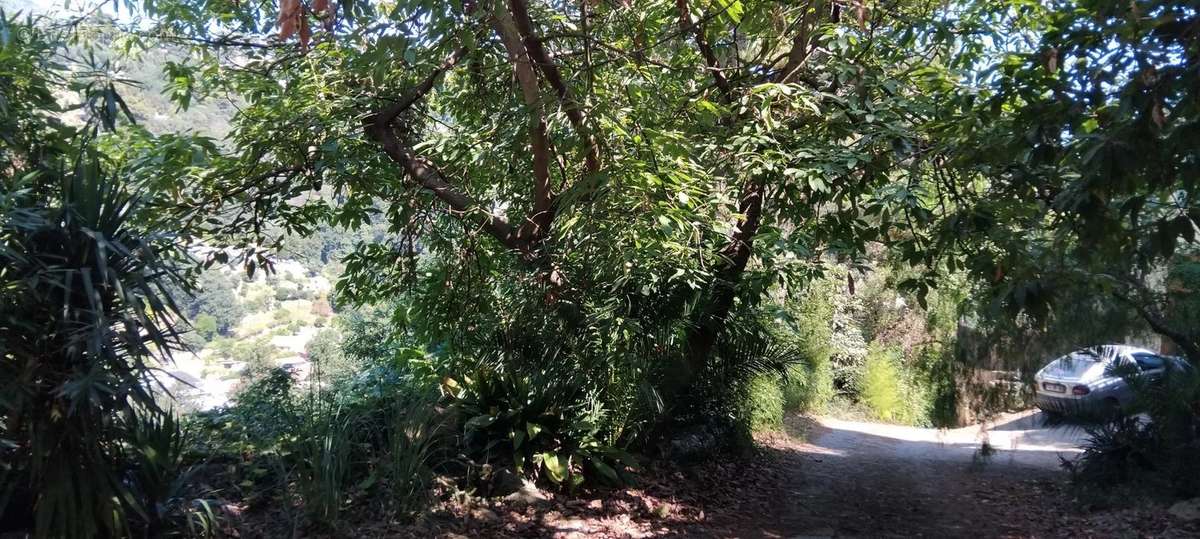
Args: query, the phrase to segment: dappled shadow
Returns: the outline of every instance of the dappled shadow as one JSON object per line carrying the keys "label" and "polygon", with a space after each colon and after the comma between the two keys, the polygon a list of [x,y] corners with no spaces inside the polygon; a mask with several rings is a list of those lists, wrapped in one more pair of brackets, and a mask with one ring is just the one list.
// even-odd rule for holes
{"label": "dappled shadow", "polygon": [[1088,437],[1086,429],[1090,423],[1052,416],[1040,411],[1034,411],[1017,414],[1010,414],[988,425],[987,430],[994,446],[1000,448],[1019,449],[1036,449],[1060,452],[1069,455],[1077,453]]}
{"label": "dappled shadow", "polygon": [[806,434],[807,441],[767,440],[768,457],[787,467],[787,473],[780,483],[761,487],[774,492],[775,504],[765,507],[752,518],[736,517],[737,525],[710,522],[714,529],[729,529],[731,537],[857,536],[880,537],[961,537],[967,535],[987,537],[1043,535],[1042,530],[1051,529],[1062,510],[1065,473],[1057,469],[1060,451],[998,448],[990,457],[981,454],[979,441],[961,439],[962,433],[943,431],[941,440],[914,440],[930,430],[880,427],[868,433],[856,423],[824,421],[820,424],[788,424],[791,432]]}
{"label": "dappled shadow", "polygon": [[[971,433],[971,428],[941,431],[942,439],[920,439],[938,431],[791,417],[782,432],[758,435],[758,448],[753,455],[719,457],[688,467],[661,465],[640,471],[637,487],[567,493],[542,492],[546,499],[527,504],[497,499],[444,508],[425,516],[417,526],[360,530],[357,536],[396,537],[551,537],[555,538],[630,537],[737,537],[742,538],[855,537],[1075,537],[1079,530],[1093,530],[1101,535],[1156,536],[1178,532],[1180,523],[1163,518],[1145,518],[1140,514],[1105,521],[1099,529],[1076,505],[1064,471],[1046,462],[1056,462],[1061,452],[1039,449],[1027,444],[1011,450],[1000,448],[988,458],[981,453],[979,441],[959,439]],[[1039,418],[1002,417],[988,436],[1037,432]]]}
{"label": "dappled shadow", "polygon": [[[945,430],[943,441],[913,439],[937,431],[879,426],[877,434],[857,425],[790,417],[783,432],[761,436],[758,453],[748,458],[720,458],[688,468],[646,470],[636,488],[585,493],[575,498],[550,495],[550,500],[529,505],[501,502],[490,505],[487,512],[446,515],[435,528],[466,537],[737,537],[860,536],[872,537],[1055,536],[1056,522],[1069,508],[1064,472],[1057,468],[1060,451],[998,448],[989,458],[981,454],[979,441],[957,439],[964,434]],[[1013,433],[1030,431],[1008,425]]]}

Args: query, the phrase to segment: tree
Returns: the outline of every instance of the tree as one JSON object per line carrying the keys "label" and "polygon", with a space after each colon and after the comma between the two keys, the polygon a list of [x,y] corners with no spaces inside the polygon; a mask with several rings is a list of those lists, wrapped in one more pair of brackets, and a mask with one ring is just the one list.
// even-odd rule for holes
{"label": "tree", "polygon": [[227,272],[216,269],[210,269],[201,273],[196,281],[194,293],[183,298],[183,312],[194,323],[196,331],[203,331],[200,326],[202,318],[211,318],[217,333],[228,336],[239,323],[244,315],[244,310],[236,295],[238,284],[235,276]]}
{"label": "tree", "polygon": [[[206,85],[244,95],[248,104],[233,122],[232,154],[212,158],[216,166],[200,174],[163,171],[190,192],[192,214],[228,214],[210,233],[242,248],[250,271],[262,266],[272,224],[288,233],[309,234],[323,223],[352,228],[377,218],[391,225],[386,241],[362,243],[346,260],[347,273],[338,285],[341,301],[369,302],[407,298],[418,337],[461,361],[499,353],[504,367],[530,373],[552,367],[618,381],[600,399],[626,416],[667,403],[667,418],[690,411],[719,416],[704,404],[769,366],[758,348],[766,337],[749,322],[731,332],[772,286],[796,290],[829,260],[860,258],[866,242],[891,235],[912,202],[888,189],[923,176],[921,131],[915,128],[934,106],[912,68],[947,51],[913,26],[930,13],[922,2],[896,2],[883,9],[848,8],[837,2],[629,2],[568,4],[516,1],[430,4],[426,2],[319,4],[225,5],[196,19],[176,16],[174,1],[151,2],[148,14],[160,16],[155,34],[169,41],[238,51],[234,56],[206,55],[189,69],[213,74]],[[650,401],[638,401],[627,388],[646,383]],[[278,17],[281,41],[263,35]],[[760,344],[737,345],[734,333]],[[238,63],[213,66],[237,55]]]}
{"label": "tree", "polygon": [[195,331],[201,335],[207,341],[211,340],[219,333],[219,327],[216,318],[204,312],[195,318],[194,325]]}
{"label": "tree", "polygon": [[975,4],[962,15],[963,22],[995,40],[995,48],[978,47],[963,61],[988,66],[967,79],[938,129],[938,138],[951,150],[937,203],[953,209],[940,214],[938,243],[953,253],[945,264],[969,269],[1010,314],[1025,311],[1043,319],[1065,299],[1079,296],[1079,287],[1136,311],[1151,329],[1174,342],[1193,362],[1200,361],[1200,335],[1193,326],[1166,316],[1173,292],[1159,283],[1182,245],[1194,245],[1200,209],[1196,205],[1199,140],[1194,126],[1200,117],[1197,90],[1200,74],[1192,67],[1200,54],[1193,32],[1199,20],[1194,7],[1174,2],[1143,0],[1133,2],[1091,1],[1074,5],[1009,3]]}

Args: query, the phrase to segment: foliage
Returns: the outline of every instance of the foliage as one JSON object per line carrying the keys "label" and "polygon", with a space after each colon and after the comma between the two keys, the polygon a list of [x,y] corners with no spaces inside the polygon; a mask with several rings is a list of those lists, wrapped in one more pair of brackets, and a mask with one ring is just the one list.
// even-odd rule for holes
{"label": "foliage", "polygon": [[761,375],[751,380],[749,385],[747,401],[744,405],[746,409],[742,413],[750,428],[755,431],[774,430],[782,426],[785,403],[784,395],[777,377],[766,375]]}
{"label": "foliage", "polygon": [[1175,257],[1181,246],[1195,245],[1196,235],[1196,120],[1200,113],[1195,88],[1200,76],[1190,66],[1197,46],[1187,30],[1195,17],[1194,6],[1162,0],[1117,1],[1104,0],[1074,4],[1007,2],[973,3],[958,19],[966,25],[996,39],[997,47],[979,47],[960,61],[988,66],[964,77],[961,91],[936,127],[941,143],[953,148],[942,186],[954,208],[939,218],[936,241],[947,247],[946,267],[966,269],[1010,319],[1024,312],[1037,322],[1047,317],[1053,305],[1063,305],[1062,312],[1072,311],[1081,286],[1089,296],[1119,301],[1195,361],[1200,355],[1193,326],[1175,324],[1163,316],[1169,296],[1156,282],[1155,274]]}
{"label": "foliage", "polygon": [[213,501],[193,498],[191,484],[196,468],[184,465],[185,452],[189,442],[183,427],[173,413],[142,413],[123,416],[121,423],[125,445],[124,459],[130,463],[129,481],[136,512],[146,518],[146,534],[152,536],[168,536],[176,534],[191,537],[215,537],[219,521]]}
{"label": "foliage", "polygon": [[[87,121],[79,128],[67,127],[52,115],[61,111],[51,91],[68,79],[63,67],[50,61],[57,46],[54,37],[0,12],[0,97],[0,119],[5,135],[0,142],[0,170],[5,189],[0,193],[0,376],[0,411],[5,467],[0,512],[31,513],[37,537],[119,535],[156,531],[173,502],[167,492],[177,463],[150,459],[147,452],[165,451],[162,460],[177,457],[177,445],[153,446],[155,435],[171,435],[172,422],[156,404],[155,367],[170,363],[170,354],[181,347],[179,336],[169,324],[179,313],[166,289],[181,282],[184,254],[175,231],[161,226],[147,209],[153,198],[124,176],[117,176],[92,144],[102,129],[113,129],[123,106],[113,84],[96,71],[79,72],[69,86],[81,90]],[[32,499],[31,507],[8,507],[13,500]]]}
{"label": "foliage", "polygon": [[1132,369],[1115,369],[1112,374],[1122,376],[1136,394],[1133,404],[1110,418],[1084,414],[1098,423],[1087,428],[1088,439],[1082,454],[1074,460],[1064,461],[1064,465],[1081,485],[1107,488],[1122,484],[1132,484],[1151,493],[1191,498],[1200,492],[1200,468],[1197,464],[1200,453],[1200,415],[1195,404],[1200,401],[1200,373],[1193,366],[1169,365],[1166,374],[1160,379],[1149,379]]}
{"label": "foliage", "polygon": [[484,368],[465,379],[452,395],[462,421],[462,447],[467,456],[478,461],[511,467],[518,472],[530,471],[554,484],[577,486],[590,476],[613,485],[621,484],[625,467],[633,464],[632,458],[606,440],[602,426],[608,411],[571,376],[554,376],[549,373],[531,373],[529,377],[492,371]]}
{"label": "foliage", "polygon": [[196,284],[196,293],[183,305],[186,316],[197,324],[203,314],[211,317],[215,323],[217,332],[228,337],[241,320],[245,313],[235,294],[238,287],[237,278],[224,271],[210,269],[200,274]]}
{"label": "foliage", "polygon": [[928,417],[928,402],[924,389],[904,367],[902,353],[898,349],[874,344],[868,353],[862,378],[858,383],[860,399],[872,412],[877,418],[904,424],[924,423]]}
{"label": "foliage", "polygon": [[207,313],[203,313],[195,318],[193,324],[194,330],[206,341],[210,341],[219,333],[219,326],[215,317]]}
{"label": "foliage", "polygon": [[1154,455],[1150,452],[1153,442],[1149,430],[1145,428],[1142,420],[1133,416],[1122,415],[1115,420],[1087,428],[1087,439],[1082,452],[1076,459],[1063,462],[1067,468],[1077,480],[1082,480],[1108,486],[1124,483],[1154,468]]}
{"label": "foliage", "polygon": [[236,426],[243,432],[246,439],[253,442],[278,443],[285,441],[289,433],[294,434],[299,426],[299,417],[295,410],[293,390],[295,383],[290,373],[281,368],[274,368],[253,379],[234,396],[234,406],[231,411],[236,419]]}
{"label": "foliage", "polygon": [[[318,238],[318,257],[345,248],[320,238],[326,229],[387,225],[387,234],[370,234],[347,255],[337,298],[342,305],[404,301],[404,333],[441,354],[440,373],[462,381],[500,345],[522,348],[499,353],[501,365],[489,369],[517,395],[550,357],[581,382],[604,381],[593,391],[566,391],[558,398],[567,410],[603,409],[596,433],[607,444],[665,436],[671,428],[732,417],[751,380],[792,347],[731,326],[751,326],[769,290],[800,290],[826,258],[857,261],[871,239],[911,240],[900,217],[920,202],[905,185],[926,173],[920,121],[937,107],[927,90],[928,72],[916,77],[908,66],[946,54],[928,35],[910,25],[928,12],[923,2],[902,2],[893,9],[843,15],[841,6],[764,1],[713,6],[658,0],[641,5],[534,2],[440,4],[348,2],[337,11],[336,23],[294,42],[265,35],[279,14],[273,4],[237,4],[199,11],[189,1],[157,0],[141,6],[157,37],[201,44],[189,63],[171,66],[174,78],[204,71],[203,84],[177,86],[198,93],[234,93],[247,101],[233,121],[227,148],[197,150],[213,163],[204,170],[164,169],[163,180],[187,195],[175,209],[185,216],[220,214],[229,219],[203,220],[211,239],[231,247],[251,272],[269,263],[265,253],[299,237]],[[780,350],[766,362],[746,351]],[[214,45],[237,54],[203,54]],[[299,27],[317,28],[305,12]]]}
{"label": "foliage", "polygon": [[901,374],[898,365],[900,358],[897,350],[878,347],[869,350],[862,378],[858,383],[862,400],[875,415],[884,420],[899,420],[900,410],[903,402]]}
{"label": "foliage", "polygon": [[[135,199],[153,210],[130,212],[129,240],[174,230],[164,244],[203,243],[206,267],[239,261],[251,279],[289,249],[312,261],[345,263],[335,298],[343,316],[313,347],[320,372],[300,395],[289,375],[268,371],[273,356],[265,340],[236,346],[216,338],[214,351],[250,363],[250,383],[232,408],[214,413],[214,428],[280,465],[276,485],[295,489],[310,517],[335,528],[344,505],[385,478],[400,492],[414,493],[435,448],[442,419],[469,463],[509,466],[571,488],[589,479],[617,484],[632,461],[623,451],[668,446],[674,433],[776,417],[776,407],[819,409],[837,390],[861,400],[881,418],[917,423],[961,404],[958,337],[963,313],[1009,345],[1057,324],[1069,339],[1083,338],[1077,321],[1103,313],[1088,329],[1128,328],[1131,313],[1200,361],[1200,343],[1184,302],[1173,302],[1156,275],[1188,276],[1180,260],[1197,238],[1195,9],[1165,0],[1062,2],[860,3],[774,1],[510,2],[344,1],[337,5],[151,0],[122,3],[140,15],[130,22],[91,16],[72,22],[113,53],[93,53],[71,71],[53,64],[61,49],[6,19],[0,33],[3,210],[5,338],[43,343],[56,353],[25,353],[2,341],[5,370],[73,353],[104,369],[37,368],[2,380],[37,380],[36,391],[5,391],[5,424],[73,417],[84,435],[109,427],[121,409],[150,402],[144,359],[169,352],[178,339],[165,325],[180,318],[161,297],[174,269],[134,268],[129,283],[106,281],[123,260],[151,254],[88,218]],[[118,91],[117,57],[171,42],[162,89],[181,110],[218,95],[234,96],[238,111],[222,144],[196,135],[157,135],[127,124],[138,118]],[[247,309],[264,310],[301,292],[233,279],[211,268],[199,276],[201,294],[182,309],[209,333],[228,335]],[[89,348],[35,323],[58,320],[61,305],[102,316],[72,330],[110,332]],[[432,381],[439,381],[455,415],[431,420],[393,407],[399,392],[431,408]],[[59,185],[102,185],[115,196],[90,212],[72,195],[55,202]],[[53,88],[79,90],[84,127],[64,127]],[[1194,395],[1159,413],[1165,424],[1186,423]],[[1182,448],[1163,431],[1150,437],[1162,447]],[[92,445],[108,450],[122,442],[95,434]]]}
{"label": "foliage", "polygon": [[831,360],[834,350],[833,340],[834,284],[831,280],[823,279],[812,282],[798,299],[784,304],[781,313],[784,321],[781,339],[796,342],[805,361],[789,368],[783,379],[782,392],[785,411],[820,411],[834,396],[834,376]]}
{"label": "foliage", "polygon": [[353,439],[350,433],[357,425],[339,409],[326,406],[324,402],[317,402],[308,413],[309,419],[295,448],[301,461],[301,467],[297,477],[300,495],[304,502],[304,508],[317,523],[327,524],[335,522],[346,500],[345,489],[348,477]]}
{"label": "foliage", "polygon": [[410,513],[421,508],[428,497],[428,489],[433,480],[433,472],[447,460],[448,430],[445,420],[440,417],[431,397],[418,395],[398,402],[388,432],[386,451],[386,472],[391,497],[400,513]]}
{"label": "foliage", "polygon": [[220,338],[213,341],[210,345],[215,355],[220,358],[244,364],[244,373],[251,377],[257,377],[276,368],[275,360],[281,353],[279,348],[270,343],[269,337],[262,336],[249,339],[242,339]]}

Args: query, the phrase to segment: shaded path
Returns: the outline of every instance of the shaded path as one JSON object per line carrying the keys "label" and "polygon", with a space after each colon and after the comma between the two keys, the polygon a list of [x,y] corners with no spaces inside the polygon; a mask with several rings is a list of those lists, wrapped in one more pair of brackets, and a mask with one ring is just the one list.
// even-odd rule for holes
{"label": "shaded path", "polygon": [[[498,515],[479,517],[476,509],[458,508],[413,537],[550,537],[560,539],[690,537],[786,538],[881,537],[989,538],[1200,537],[1200,523],[1173,520],[1162,506],[1142,504],[1084,513],[1058,460],[1075,452],[1085,433],[1074,427],[1043,428],[1039,414],[1028,412],[1004,416],[981,430],[978,426],[944,431],[828,419],[788,418],[788,432],[759,437],[760,453],[747,459],[719,458],[699,465],[645,470],[636,487],[595,492],[576,498],[547,492],[548,502],[528,506],[492,505]],[[988,458],[979,457],[984,437],[996,451]],[[450,528],[456,532],[443,535],[434,530]],[[392,532],[375,536],[410,536]]]}
{"label": "shaded path", "polygon": [[[927,429],[822,418],[811,424],[797,417],[790,422],[791,430],[804,429],[805,442],[782,436],[763,440],[772,456],[787,473],[772,505],[764,508],[762,519],[729,529],[730,536],[749,537],[861,536],[868,537],[1025,537],[1047,515],[1045,523],[1053,531],[1064,473],[1059,469],[1059,455],[1075,453],[1083,432],[1073,428],[1047,429],[1040,427],[1038,415],[1028,412],[1002,417],[985,430],[978,426],[952,430]],[[996,452],[989,457],[981,457],[979,449],[985,438]]]}

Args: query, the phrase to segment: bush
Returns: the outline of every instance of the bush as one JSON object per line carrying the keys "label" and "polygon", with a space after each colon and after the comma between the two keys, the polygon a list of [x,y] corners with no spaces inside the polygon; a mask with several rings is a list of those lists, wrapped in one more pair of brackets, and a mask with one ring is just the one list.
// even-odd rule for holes
{"label": "bush", "polygon": [[335,522],[346,500],[345,490],[350,471],[351,455],[357,419],[340,408],[331,406],[324,399],[318,398],[309,411],[309,419],[294,449],[300,460],[301,465],[297,478],[298,489],[306,511],[313,520],[324,525],[330,525]]}
{"label": "bush", "polygon": [[216,318],[206,313],[202,313],[195,318],[193,325],[195,332],[201,336],[206,341],[210,341],[218,335],[219,330]]}
{"label": "bush", "polygon": [[[1177,368],[1169,371],[1163,380],[1152,384],[1133,373],[1127,373],[1126,380],[1134,390],[1137,398],[1131,407],[1116,416],[1088,429],[1088,440],[1080,457],[1063,463],[1078,483],[1085,486],[1098,486],[1104,489],[1121,484],[1134,484],[1151,494],[1159,495],[1166,493],[1181,497],[1193,497],[1200,494],[1200,373],[1194,368]],[[1150,418],[1143,421],[1142,413]]]}
{"label": "bush", "polygon": [[836,285],[824,279],[813,282],[799,300],[787,303],[784,308],[788,316],[776,331],[777,338],[784,342],[795,343],[804,361],[788,368],[783,381],[782,390],[783,408],[789,412],[805,411],[810,412],[822,412],[834,395],[834,379],[831,361],[833,328],[831,324],[834,308],[832,300]]}
{"label": "bush", "polygon": [[860,400],[879,418],[885,420],[892,420],[899,415],[903,400],[898,354],[894,350],[875,346],[868,353],[862,378],[858,383]]}
{"label": "bush", "polygon": [[1076,480],[1106,486],[1113,486],[1143,475],[1154,469],[1156,457],[1153,453],[1154,441],[1150,431],[1137,417],[1121,416],[1112,420],[1086,429],[1087,440],[1080,455],[1071,461],[1064,461],[1064,465]]}
{"label": "bush", "polygon": [[765,374],[754,378],[749,384],[747,401],[744,405],[743,419],[752,431],[776,430],[782,426],[785,403],[784,394],[778,376]]}
{"label": "bush", "polygon": [[861,381],[857,384],[859,399],[878,419],[906,424],[927,424],[929,406],[928,399],[923,389],[915,379],[914,373],[909,370],[903,362],[903,356],[898,348],[878,345],[872,345],[868,352]]}
{"label": "bush", "polygon": [[428,496],[428,488],[433,479],[433,470],[446,459],[450,442],[447,438],[448,429],[444,418],[440,416],[435,405],[437,397],[435,393],[417,394],[412,397],[398,401],[387,431],[388,435],[385,453],[386,471],[390,493],[396,509],[404,513],[410,513],[422,507]]}
{"label": "bush", "polygon": [[[51,50],[34,29],[14,21],[0,21],[6,35],[0,60],[0,94],[6,97],[0,121],[4,126],[0,155],[22,157],[0,166],[5,187],[0,194],[0,396],[0,517],[28,518],[35,537],[147,536],[155,515],[143,506],[156,500],[144,477],[130,476],[129,429],[121,423],[164,414],[156,405],[152,365],[170,365],[172,352],[183,346],[169,322],[180,317],[164,290],[178,287],[186,257],[181,240],[152,217],[143,187],[103,169],[105,162],[89,147],[72,147],[95,139],[95,123],[78,132],[59,123],[41,124],[58,109],[46,80],[64,80],[44,72]],[[32,139],[38,141],[34,149],[14,146]],[[30,106],[43,109],[31,116]]]}
{"label": "bush", "polygon": [[459,416],[462,435],[462,451],[475,461],[530,474],[552,484],[578,487],[588,478],[613,485],[623,484],[626,480],[624,468],[632,463],[632,458],[603,439],[603,419],[607,412],[579,380],[567,373],[551,373],[551,369],[526,375],[498,372],[482,367],[469,377],[453,392],[453,404]]}

